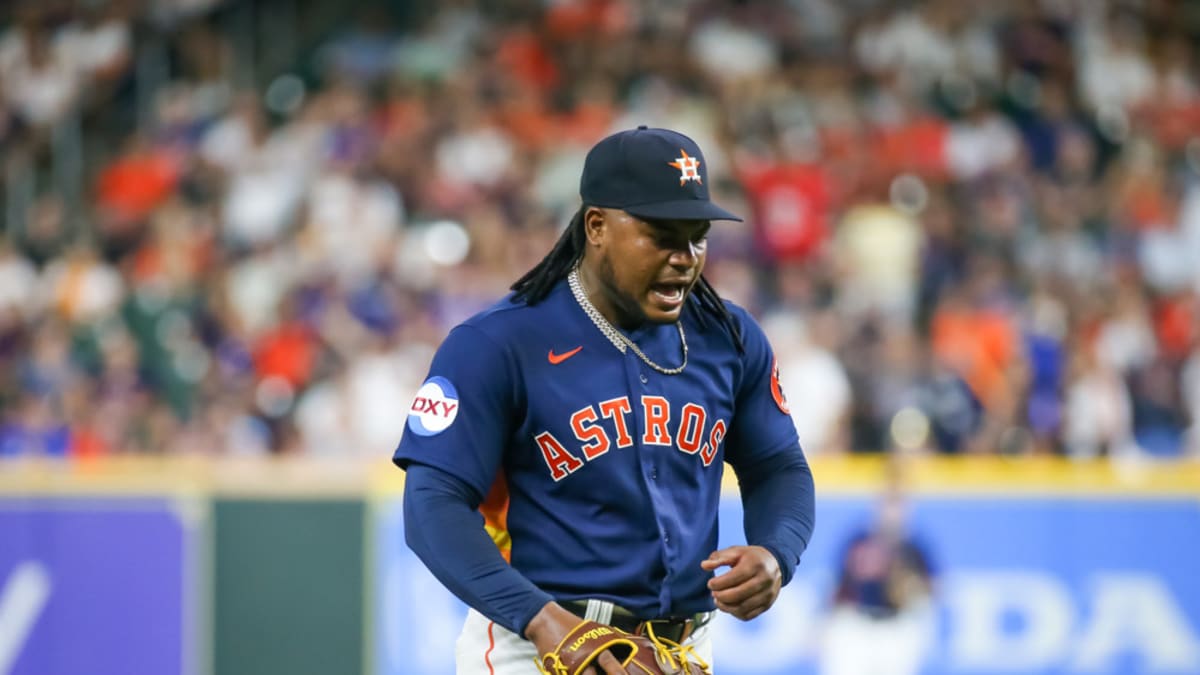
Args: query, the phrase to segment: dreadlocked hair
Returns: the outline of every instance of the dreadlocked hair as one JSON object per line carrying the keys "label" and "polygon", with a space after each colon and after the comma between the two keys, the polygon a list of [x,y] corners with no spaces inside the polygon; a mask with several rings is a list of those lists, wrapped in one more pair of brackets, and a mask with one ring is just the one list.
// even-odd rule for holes
{"label": "dreadlocked hair", "polygon": [[702,311],[697,313],[702,325],[707,323],[704,312],[710,313],[728,330],[740,356],[745,354],[740,327],[731,314],[723,301],[702,273],[693,291],[692,295]]}
{"label": "dreadlocked hair", "polygon": [[[567,227],[554,246],[540,262],[511,285],[513,303],[523,301],[529,305],[536,305],[546,298],[554,287],[577,267],[583,257],[586,238],[583,221],[587,206],[583,205],[572,217]],[[705,277],[701,275],[693,290],[689,300],[695,303],[699,322],[707,328],[709,317],[714,318],[728,330],[739,353],[745,354],[740,327],[731,314],[723,301]]]}

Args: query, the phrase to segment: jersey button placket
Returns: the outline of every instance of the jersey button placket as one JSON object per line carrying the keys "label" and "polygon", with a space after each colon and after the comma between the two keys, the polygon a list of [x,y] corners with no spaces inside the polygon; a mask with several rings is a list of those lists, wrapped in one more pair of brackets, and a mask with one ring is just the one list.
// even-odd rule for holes
{"label": "jersey button placket", "polygon": [[[663,510],[669,508],[665,501],[670,497],[662,493],[665,486],[659,484],[657,480],[658,475],[655,455],[665,449],[658,446],[647,446],[643,441],[642,435],[639,435],[635,444],[639,455],[639,460],[643,467],[643,479],[649,493],[662,544],[662,561],[667,573],[667,578],[671,577],[675,556],[671,542],[668,525],[662,515]],[[650,377],[632,352],[626,351],[627,363],[630,369],[627,371],[632,389],[640,389],[643,395],[651,392],[649,385]],[[664,607],[669,606],[671,599],[669,583],[664,583],[661,590],[660,601]],[[644,407],[637,405],[635,415],[639,429],[645,430],[646,421]],[[631,380],[635,375],[640,386]]]}

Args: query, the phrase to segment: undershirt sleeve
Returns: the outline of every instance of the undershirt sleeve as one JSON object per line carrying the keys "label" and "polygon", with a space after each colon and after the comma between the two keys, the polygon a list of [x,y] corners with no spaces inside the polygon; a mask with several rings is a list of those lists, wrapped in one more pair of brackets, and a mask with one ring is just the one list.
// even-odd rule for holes
{"label": "undershirt sleeve", "polygon": [[482,515],[478,512],[479,498],[475,490],[461,480],[437,468],[412,461],[408,466],[404,494],[404,522],[406,542],[439,581],[461,600],[495,622],[521,636],[528,623],[552,597],[537,587],[506,562],[485,529]]}
{"label": "undershirt sleeve", "polygon": [[815,491],[813,477],[807,461],[797,445],[795,453],[773,455],[754,465],[735,467],[743,502],[744,518],[743,526],[748,544],[762,546],[771,551],[779,562],[783,585],[789,583],[814,530],[815,522]]}

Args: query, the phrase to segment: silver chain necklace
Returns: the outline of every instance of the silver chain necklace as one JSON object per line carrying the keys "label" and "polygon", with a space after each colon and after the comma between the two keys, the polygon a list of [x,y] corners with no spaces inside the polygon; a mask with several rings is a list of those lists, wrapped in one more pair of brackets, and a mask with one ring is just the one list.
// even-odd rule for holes
{"label": "silver chain necklace", "polygon": [[568,284],[577,302],[597,327],[620,352],[625,353],[627,346],[646,364],[660,373],[667,375],[675,375],[681,373],[687,365],[688,349],[684,332],[681,321],[676,322],[680,338],[682,350],[682,364],[675,368],[666,368],[650,360],[632,340],[613,326],[592,304],[583,290],[577,268],[572,270],[568,276]]}

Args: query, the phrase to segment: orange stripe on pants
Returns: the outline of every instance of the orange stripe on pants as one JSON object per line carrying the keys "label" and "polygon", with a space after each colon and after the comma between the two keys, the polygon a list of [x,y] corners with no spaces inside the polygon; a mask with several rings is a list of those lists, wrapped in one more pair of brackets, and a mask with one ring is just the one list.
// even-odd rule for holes
{"label": "orange stripe on pants", "polygon": [[495,646],[494,631],[495,621],[489,622],[487,633],[488,635],[488,648],[485,653],[484,658],[486,664],[490,675],[494,675],[495,672],[490,660],[490,656]]}

